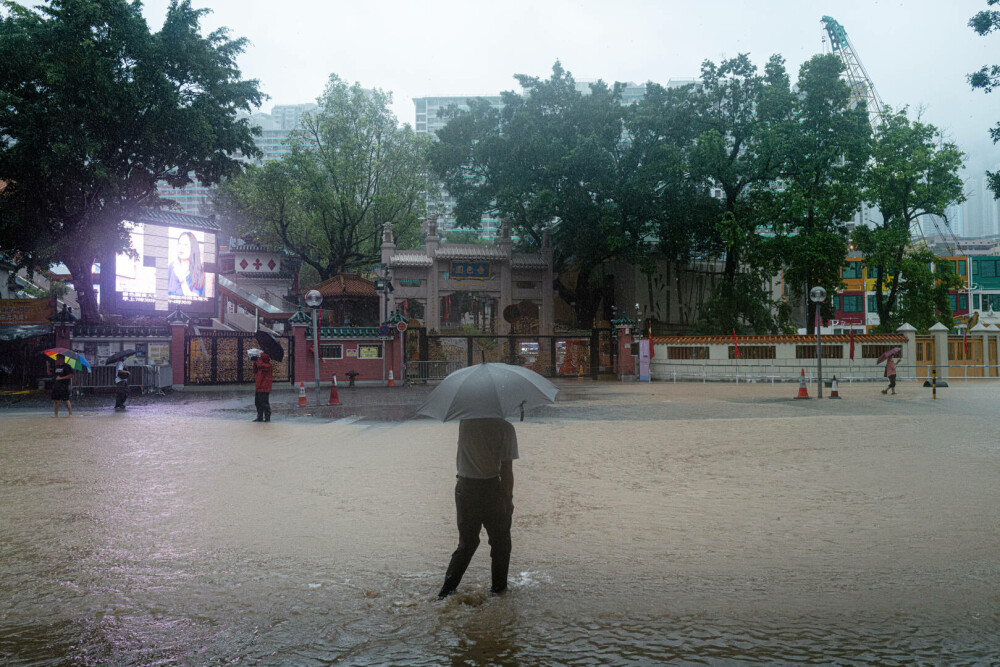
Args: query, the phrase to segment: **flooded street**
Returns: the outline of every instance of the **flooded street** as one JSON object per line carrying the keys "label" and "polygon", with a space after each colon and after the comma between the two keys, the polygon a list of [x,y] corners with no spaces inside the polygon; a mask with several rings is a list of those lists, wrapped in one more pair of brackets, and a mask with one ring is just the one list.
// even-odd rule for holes
{"label": "flooded street", "polygon": [[[516,424],[521,455],[516,472],[511,593],[489,598],[489,550],[484,539],[457,594],[442,603],[435,598],[457,538],[453,497],[457,424],[405,418],[423,390],[378,411],[352,405],[304,413],[278,404],[272,424],[250,423],[252,395],[201,403],[138,406],[126,414],[89,410],[55,421],[47,409],[0,412],[0,629],[0,663],[15,665],[328,665],[631,665],[677,663],[996,664],[1000,634],[1000,385],[954,385],[937,400],[908,382],[897,397],[881,397],[876,385],[841,386],[842,401],[793,401],[795,386],[589,384],[563,383],[559,402]],[[380,421],[374,413],[402,415],[399,421]]]}

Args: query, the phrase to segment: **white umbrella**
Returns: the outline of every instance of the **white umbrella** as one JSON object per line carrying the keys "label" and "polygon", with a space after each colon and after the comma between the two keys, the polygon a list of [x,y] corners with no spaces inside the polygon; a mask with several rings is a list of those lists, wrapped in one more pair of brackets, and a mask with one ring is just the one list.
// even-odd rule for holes
{"label": "white umbrella", "polygon": [[558,388],[543,376],[527,368],[501,363],[483,363],[456,371],[450,374],[433,390],[425,403],[416,412],[443,421],[457,419],[482,418],[510,418],[519,412],[523,421],[523,410],[554,402]]}

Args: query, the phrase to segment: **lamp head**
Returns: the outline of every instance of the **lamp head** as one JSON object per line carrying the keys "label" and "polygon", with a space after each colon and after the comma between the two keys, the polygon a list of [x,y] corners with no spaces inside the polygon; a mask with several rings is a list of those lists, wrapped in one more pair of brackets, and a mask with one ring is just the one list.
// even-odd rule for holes
{"label": "lamp head", "polygon": [[304,296],[306,304],[310,307],[315,308],[320,306],[323,300],[322,294],[317,290],[309,290]]}

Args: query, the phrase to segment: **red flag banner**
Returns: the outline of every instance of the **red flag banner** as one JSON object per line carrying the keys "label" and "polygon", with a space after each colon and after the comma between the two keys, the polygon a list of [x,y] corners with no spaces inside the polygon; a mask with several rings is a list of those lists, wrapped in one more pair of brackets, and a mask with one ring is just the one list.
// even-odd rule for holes
{"label": "red flag banner", "polygon": [[968,328],[967,326],[963,328],[963,340],[965,355],[967,359],[969,352],[969,348],[967,340],[967,334]]}
{"label": "red flag banner", "polygon": [[648,332],[650,359],[652,359],[655,355],[654,348],[654,344],[652,338],[652,323],[650,319],[649,324]]}
{"label": "red flag banner", "polygon": [[854,330],[851,326],[850,333],[850,360],[853,361],[855,354],[855,345]]}
{"label": "red flag banner", "polygon": [[736,336],[735,329],[733,329],[733,337],[734,341],[735,353],[736,358],[740,358],[740,353]]}

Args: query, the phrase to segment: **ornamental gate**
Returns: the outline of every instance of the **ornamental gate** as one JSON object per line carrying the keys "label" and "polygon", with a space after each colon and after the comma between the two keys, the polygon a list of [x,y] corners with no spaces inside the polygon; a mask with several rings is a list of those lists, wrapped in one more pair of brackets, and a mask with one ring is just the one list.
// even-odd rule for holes
{"label": "ornamental gate", "polygon": [[527,367],[547,377],[589,377],[596,379],[601,375],[615,375],[615,347],[610,329],[593,329],[589,335],[574,334],[552,335],[453,335],[427,334],[426,329],[411,327],[404,334],[404,357],[405,379],[409,381],[435,380],[443,378],[455,370],[483,362],[500,362]]}
{"label": "ornamental gate", "polygon": [[[197,334],[189,334],[185,336],[185,371],[184,376],[186,385],[233,384],[254,382],[253,366],[247,355],[247,350],[260,347],[252,333],[233,331],[204,331]],[[294,368],[292,361],[294,350],[292,336],[277,337],[286,354],[281,362],[273,362],[273,382],[294,381]]]}

